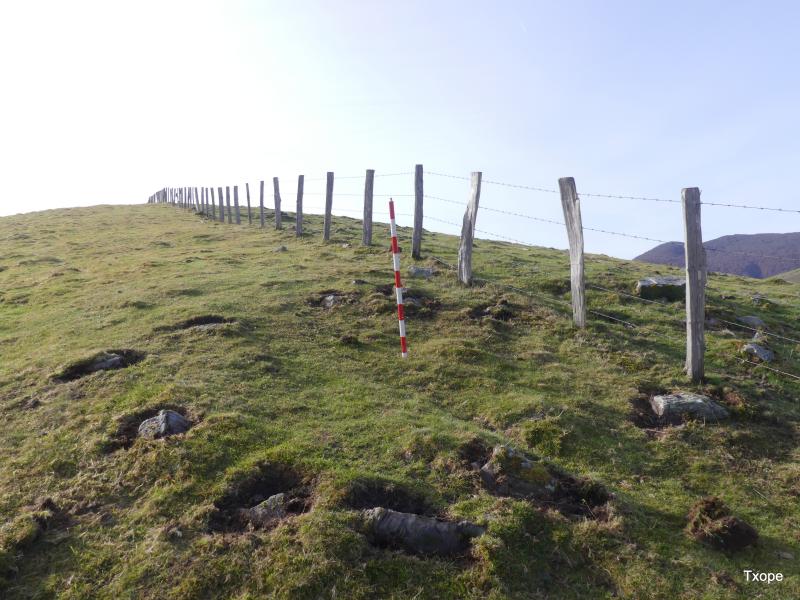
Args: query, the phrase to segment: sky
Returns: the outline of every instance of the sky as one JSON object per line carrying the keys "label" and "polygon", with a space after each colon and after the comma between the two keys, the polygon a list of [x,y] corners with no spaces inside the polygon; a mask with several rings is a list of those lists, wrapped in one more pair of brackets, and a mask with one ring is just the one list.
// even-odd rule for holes
{"label": "sky", "polygon": [[[469,181],[432,175],[437,172],[465,178],[477,170],[488,180],[557,190],[559,177],[574,176],[579,193],[679,199],[683,187],[700,187],[705,201],[800,209],[800,194],[793,182],[800,170],[800,4],[794,2],[624,1],[430,2],[351,1],[64,1],[15,2],[0,2],[0,215],[79,205],[139,203],[163,186],[238,186],[256,189],[259,181],[279,177],[285,209],[292,209],[297,174],[306,175],[306,209],[323,206],[325,171],[336,172],[334,213],[359,216],[365,169],[380,175],[413,172],[415,164],[423,164],[425,194],[453,201],[425,199],[426,229],[458,233],[464,209],[469,196]],[[681,205],[587,196],[581,198],[584,226],[665,240],[683,240]],[[800,231],[800,215],[703,206],[704,239],[730,234]],[[563,226],[479,209],[479,237],[507,237],[538,245],[563,248],[568,244]],[[558,221],[564,218],[558,194],[483,184],[480,206]],[[586,231],[586,251],[630,258],[654,246],[654,242]],[[377,177],[374,193],[395,195],[401,225],[411,224],[413,175]],[[376,219],[384,218],[386,196],[376,196]]]}

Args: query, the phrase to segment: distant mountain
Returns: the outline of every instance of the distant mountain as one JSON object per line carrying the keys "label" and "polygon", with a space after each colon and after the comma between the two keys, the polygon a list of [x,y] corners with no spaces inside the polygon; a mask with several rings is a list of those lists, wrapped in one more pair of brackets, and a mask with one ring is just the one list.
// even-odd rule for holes
{"label": "distant mountain", "polygon": [[[758,278],[766,278],[796,269],[800,266],[800,232],[795,233],[775,234],[728,235],[704,243],[706,250],[709,271],[733,274]],[[657,246],[634,259],[638,261],[684,267],[684,246],[682,242],[669,242]]]}

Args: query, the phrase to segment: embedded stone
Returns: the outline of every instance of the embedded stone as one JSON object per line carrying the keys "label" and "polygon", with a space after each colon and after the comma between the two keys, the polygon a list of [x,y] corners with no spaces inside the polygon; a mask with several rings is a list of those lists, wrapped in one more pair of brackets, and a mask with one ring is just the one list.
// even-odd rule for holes
{"label": "embedded stone", "polygon": [[275,521],[286,517],[288,497],[285,493],[279,493],[271,496],[256,506],[249,509],[243,510],[248,521],[257,527],[266,527]]}
{"label": "embedded stone", "polygon": [[472,538],[485,534],[485,528],[467,521],[451,522],[410,513],[399,512],[381,507],[376,507],[363,512],[362,515],[369,534],[378,545],[399,546],[414,554],[448,556],[462,554],[468,550]]}
{"label": "embedded stone", "polygon": [[669,421],[675,420],[679,421],[686,417],[691,417],[697,419],[719,420],[728,417],[728,411],[721,406],[705,396],[688,392],[680,392],[674,394],[653,396],[650,401],[651,408],[657,416]]}
{"label": "embedded stone", "polygon": [[434,275],[434,271],[432,267],[420,267],[415,265],[409,266],[408,273],[409,277],[416,278],[421,278],[428,279]]}
{"label": "embedded stone", "polygon": [[750,342],[745,345],[742,350],[743,353],[751,356],[762,362],[770,362],[774,360],[775,356],[773,351],[763,346],[753,342]]}
{"label": "embedded stone", "polygon": [[760,318],[756,316],[750,315],[746,315],[748,316],[737,317],[737,321],[741,323],[750,327],[758,329],[765,328],[766,326],[765,322]]}
{"label": "embedded stone", "polygon": [[685,298],[685,287],[686,283],[684,278],[675,276],[655,276],[645,278],[638,281],[636,287],[636,294],[642,298],[654,300],[661,299],[665,299],[671,301],[681,300]]}
{"label": "embedded stone", "polygon": [[190,429],[191,425],[190,421],[175,411],[169,410],[161,410],[156,416],[146,420],[141,423],[138,429],[138,436],[147,439],[157,439],[177,434],[184,433]]}
{"label": "embedded stone", "polygon": [[543,497],[550,495],[554,491],[556,481],[545,465],[540,462],[532,460],[510,447],[506,446],[498,446],[493,449],[491,457],[480,469],[480,476],[486,488],[500,495],[522,498]]}

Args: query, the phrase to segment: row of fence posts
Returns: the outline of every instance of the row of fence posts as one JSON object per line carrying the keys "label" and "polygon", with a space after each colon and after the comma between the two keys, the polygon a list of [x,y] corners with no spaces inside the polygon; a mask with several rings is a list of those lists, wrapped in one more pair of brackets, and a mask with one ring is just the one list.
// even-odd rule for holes
{"label": "row of fence posts", "polygon": [[[233,186],[233,211],[231,207],[230,198],[231,186],[225,186],[225,203],[223,203],[223,188],[218,186],[216,196],[214,187],[195,187],[163,188],[148,198],[148,203],[169,204],[197,212],[224,223],[226,212],[228,223],[236,222],[241,225],[238,190],[238,186]],[[415,205],[412,256],[416,259],[421,258],[421,251],[423,224],[423,165],[415,165]],[[372,245],[372,221],[375,169],[368,169],[366,173],[364,195],[362,244],[366,246]],[[323,226],[323,241],[329,241],[331,233],[334,181],[334,172],[326,172],[325,208]],[[303,234],[303,211],[304,175],[299,175],[297,185],[295,232],[298,237]],[[275,224],[276,229],[282,229],[281,197],[278,177],[273,177],[273,193]],[[260,224],[263,229],[266,225],[265,206],[265,183],[262,179],[260,183]],[[246,187],[248,223],[252,224],[249,182]],[[217,218],[217,201],[219,206]]]}
{"label": "row of fence posts", "polygon": [[[704,377],[706,256],[702,241],[700,192],[698,188],[684,188],[682,194],[685,239],[686,279],[686,370],[692,381],[698,382]],[[559,178],[559,188],[569,244],[571,301],[575,327],[586,327],[586,312],[583,230],[579,197],[573,177]],[[224,223],[227,212],[228,223],[241,224],[238,187],[233,185],[233,211],[231,207],[231,187],[226,185],[223,204],[223,188],[206,187],[163,188],[148,199],[148,203],[165,203],[196,211]],[[468,287],[472,282],[472,251],[481,191],[482,172],[472,172],[470,179],[469,197],[463,219],[457,262],[457,275],[460,282]],[[423,229],[423,165],[416,165],[414,173],[414,205],[412,244],[412,257],[420,260]],[[367,169],[365,179],[362,230],[362,245],[372,245],[372,216],[375,170]],[[329,241],[331,233],[334,173],[329,171],[326,176],[325,205],[323,228],[323,241]],[[304,175],[299,175],[297,186],[295,232],[297,236],[303,235],[303,209]],[[282,229],[282,217],[279,178],[273,177],[273,192],[276,230]],[[261,228],[265,227],[265,188],[263,179],[260,183],[259,215]],[[249,184],[246,184],[248,222],[252,223]]]}

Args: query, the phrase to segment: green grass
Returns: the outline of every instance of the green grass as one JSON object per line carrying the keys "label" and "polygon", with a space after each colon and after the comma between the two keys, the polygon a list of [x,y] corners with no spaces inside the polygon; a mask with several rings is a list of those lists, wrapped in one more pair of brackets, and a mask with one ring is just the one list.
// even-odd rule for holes
{"label": "green grass", "polygon": [[[800,468],[798,464],[798,382],[736,361],[746,331],[709,332],[706,384],[691,387],[683,374],[682,303],[664,310],[612,292],[589,290],[589,308],[640,325],[635,330],[592,315],[585,331],[573,330],[568,315],[568,259],[565,252],[478,240],[474,257],[476,276],[533,291],[545,301],[492,285],[462,288],[445,268],[429,281],[409,280],[405,284],[439,303],[408,317],[410,358],[401,361],[392,298],[375,293],[375,287],[392,283],[387,225],[375,225],[376,246],[361,249],[359,222],[336,217],[331,244],[322,245],[320,218],[308,217],[308,235],[215,223],[164,205],[57,210],[0,219],[0,524],[0,594],[5,598],[665,598],[800,597]],[[466,559],[421,558],[372,546],[357,528],[357,513],[341,501],[355,482],[382,479],[421,495],[440,514],[489,526]],[[476,437],[491,445],[506,442],[575,474],[596,479],[615,495],[608,520],[573,520],[528,502],[489,495],[459,459],[459,449]],[[289,465],[315,484],[314,509],[267,532],[216,534],[207,528],[214,503],[262,463]],[[711,276],[708,313],[728,319],[743,314],[760,315],[774,332],[800,339],[798,285],[728,276]],[[703,391],[729,403],[733,418],[720,424],[691,423],[652,435],[630,422],[631,399],[655,389]],[[760,532],[760,544],[731,556],[698,544],[684,532],[689,507],[712,493]],[[110,451],[119,420],[160,405],[181,405],[197,422],[187,435]],[[63,384],[51,379],[66,365],[115,347],[145,352],[144,360],[126,369],[98,373]],[[629,293],[638,277],[668,269],[591,255],[587,260],[588,282]],[[425,233],[422,264],[433,264],[433,255],[455,263],[456,237]],[[212,313],[237,321],[212,331],[170,329],[181,321]],[[799,373],[798,346],[775,340],[776,368]],[[469,317],[504,296],[514,311],[510,321]],[[348,293],[349,302],[327,310],[308,301],[328,288]],[[784,582],[755,587],[744,580],[743,569],[784,573]],[[44,519],[36,500],[50,497],[61,513]],[[400,230],[400,245],[410,249],[410,231]],[[755,292],[769,299],[753,304]]]}

